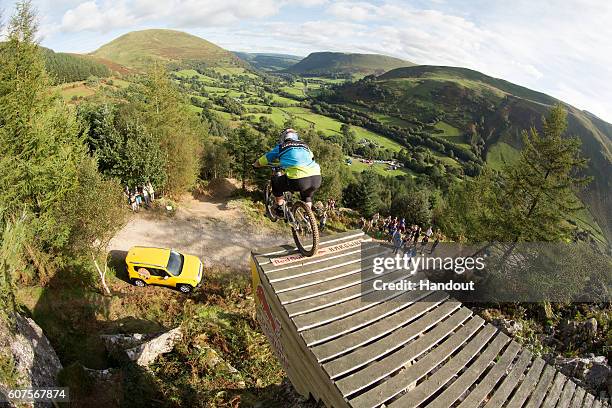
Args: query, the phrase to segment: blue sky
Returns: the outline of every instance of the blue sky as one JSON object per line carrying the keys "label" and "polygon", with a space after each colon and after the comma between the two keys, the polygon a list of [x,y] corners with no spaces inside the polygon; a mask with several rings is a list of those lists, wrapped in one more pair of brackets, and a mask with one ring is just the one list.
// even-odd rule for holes
{"label": "blue sky", "polygon": [[[329,50],[336,51],[381,53],[406,59],[419,64],[451,65],[467,67],[550,94],[579,108],[588,110],[612,123],[612,0],[516,0],[512,1],[456,0],[373,1],[299,0],[87,0],[33,0],[41,18],[40,31],[42,44],[57,51],[88,52],[126,32],[147,28],[172,28],[186,31],[204,38],[230,50],[260,52],[278,52],[306,55],[310,52]],[[5,16],[10,14],[13,1],[0,0],[0,6]]]}

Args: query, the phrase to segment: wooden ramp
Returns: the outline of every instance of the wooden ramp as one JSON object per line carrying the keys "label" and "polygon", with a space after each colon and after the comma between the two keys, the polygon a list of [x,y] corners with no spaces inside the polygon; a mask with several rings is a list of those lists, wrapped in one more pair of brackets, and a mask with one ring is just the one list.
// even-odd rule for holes
{"label": "wooden ramp", "polygon": [[[258,320],[269,340],[276,355],[299,393],[323,401],[327,407],[428,407],[444,408],[448,407],[475,408],[480,406],[517,408],[522,407],[605,407],[590,394],[540,359],[534,357],[515,342],[443,292],[401,292],[375,302],[362,300],[361,279],[368,279],[369,273],[361,271],[362,241],[365,247],[364,256],[377,256],[389,250],[375,243],[360,230],[345,233],[323,237],[319,254],[311,258],[301,258],[293,246],[260,249],[252,251],[252,273]],[[395,271],[397,280],[410,278],[408,272]]]}

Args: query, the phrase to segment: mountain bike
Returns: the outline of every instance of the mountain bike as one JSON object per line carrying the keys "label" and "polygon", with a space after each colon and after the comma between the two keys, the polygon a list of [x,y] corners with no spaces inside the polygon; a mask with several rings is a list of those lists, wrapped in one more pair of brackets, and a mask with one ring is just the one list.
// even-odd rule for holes
{"label": "mountain bike", "polygon": [[[294,192],[285,192],[283,197],[285,202],[282,208],[284,221],[291,226],[293,238],[299,251],[303,256],[310,257],[317,253],[320,239],[318,225],[314,214],[311,208],[304,202],[296,198]],[[272,182],[269,181],[265,190],[265,209],[267,217],[274,222],[278,221],[282,217],[275,213],[274,209],[276,201],[272,191]],[[272,169],[272,177],[280,177],[282,174],[282,168],[275,166],[266,166]]]}

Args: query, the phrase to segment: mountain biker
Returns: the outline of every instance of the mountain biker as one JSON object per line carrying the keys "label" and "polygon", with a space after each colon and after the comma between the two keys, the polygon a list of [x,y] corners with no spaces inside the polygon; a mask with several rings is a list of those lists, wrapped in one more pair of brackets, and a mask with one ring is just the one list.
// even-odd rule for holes
{"label": "mountain biker", "polygon": [[286,172],[281,176],[273,176],[271,180],[272,188],[276,201],[275,212],[281,214],[284,203],[283,193],[288,191],[299,192],[302,200],[310,207],[312,207],[312,200],[315,192],[321,185],[321,174],[320,167],[314,159],[314,155],[306,143],[300,140],[298,133],[293,129],[289,128],[280,133],[278,144],[275,147],[256,161],[252,166],[258,168],[274,162],[280,162],[280,167]]}

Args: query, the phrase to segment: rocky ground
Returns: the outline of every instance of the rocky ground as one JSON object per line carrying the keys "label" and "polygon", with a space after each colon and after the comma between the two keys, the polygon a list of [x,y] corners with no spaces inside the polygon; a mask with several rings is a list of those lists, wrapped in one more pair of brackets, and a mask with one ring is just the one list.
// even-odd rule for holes
{"label": "rocky ground", "polygon": [[553,305],[553,316],[548,319],[538,316],[533,316],[528,308],[519,307],[505,308],[489,308],[477,311],[487,320],[529,348],[549,363],[554,365],[562,372],[603,400],[612,396],[612,369],[610,365],[612,358],[612,307],[608,304]]}

